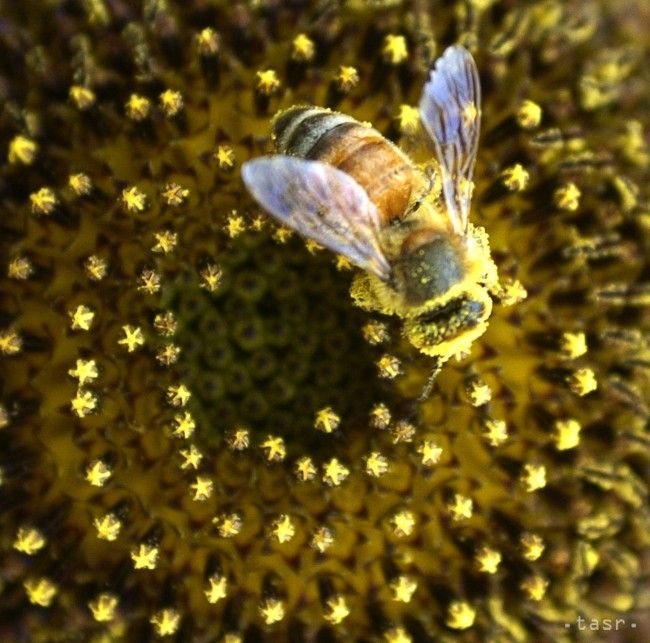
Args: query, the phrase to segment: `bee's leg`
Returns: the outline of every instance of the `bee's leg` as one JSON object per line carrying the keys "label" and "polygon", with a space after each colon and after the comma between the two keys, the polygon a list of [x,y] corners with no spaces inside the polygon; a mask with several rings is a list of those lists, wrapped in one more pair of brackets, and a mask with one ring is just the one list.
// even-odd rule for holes
{"label": "bee's leg", "polygon": [[418,398],[417,397],[418,401],[423,401],[427,399],[432,391],[435,380],[440,372],[441,371],[444,360],[439,357],[434,357],[432,370]]}

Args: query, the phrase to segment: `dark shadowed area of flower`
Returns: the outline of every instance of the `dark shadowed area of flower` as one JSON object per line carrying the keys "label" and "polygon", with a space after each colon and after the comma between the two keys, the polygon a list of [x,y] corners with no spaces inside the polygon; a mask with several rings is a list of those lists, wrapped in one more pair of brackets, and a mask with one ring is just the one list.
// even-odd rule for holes
{"label": "dark shadowed area of flower", "polygon": [[[650,228],[648,17],[644,2],[449,0],[250,0],[242,3],[213,0],[34,0],[0,5],[0,641],[386,641],[646,641],[650,636],[649,384]],[[482,126],[470,220],[487,231],[501,280],[508,286],[472,351],[446,363],[426,400],[418,399],[433,365],[402,337],[399,320],[367,313],[354,306],[348,291],[354,273],[350,263],[274,224],[248,197],[239,175],[243,161],[271,152],[270,120],[278,110],[302,103],[328,107],[371,124],[419,161],[425,159],[417,105],[428,68],[447,46],[462,43],[475,57],[482,85]]]}

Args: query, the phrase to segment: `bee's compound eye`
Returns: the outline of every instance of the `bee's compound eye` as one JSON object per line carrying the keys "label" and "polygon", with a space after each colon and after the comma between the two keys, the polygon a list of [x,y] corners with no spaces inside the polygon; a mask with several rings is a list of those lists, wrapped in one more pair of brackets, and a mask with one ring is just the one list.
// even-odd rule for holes
{"label": "bee's compound eye", "polygon": [[464,273],[464,265],[457,248],[449,238],[441,236],[437,236],[424,244],[402,254],[397,262],[396,269],[400,274],[407,299],[411,304],[418,305],[445,294],[452,286],[462,280]]}

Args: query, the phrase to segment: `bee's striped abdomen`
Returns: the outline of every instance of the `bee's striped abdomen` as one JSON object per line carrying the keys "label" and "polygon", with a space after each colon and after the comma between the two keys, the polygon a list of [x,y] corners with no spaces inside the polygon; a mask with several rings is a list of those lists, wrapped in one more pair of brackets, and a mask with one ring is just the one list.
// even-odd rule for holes
{"label": "bee's striped abdomen", "polygon": [[414,180],[414,169],[404,154],[377,131],[360,123],[347,115],[318,108],[305,106],[291,108],[277,115],[273,123],[273,138],[276,149],[279,153],[326,162],[352,176],[366,191],[381,213],[384,224],[402,216],[407,209],[411,199]]}

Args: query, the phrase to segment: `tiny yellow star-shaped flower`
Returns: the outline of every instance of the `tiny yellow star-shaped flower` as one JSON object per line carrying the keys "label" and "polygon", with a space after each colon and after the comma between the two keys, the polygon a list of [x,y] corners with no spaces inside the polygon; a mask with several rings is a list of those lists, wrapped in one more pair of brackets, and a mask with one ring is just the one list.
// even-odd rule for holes
{"label": "tiny yellow star-shaped flower", "polygon": [[157,333],[163,336],[173,336],[177,329],[177,322],[174,315],[170,310],[163,313],[157,314],[154,319],[154,328]]}
{"label": "tiny yellow star-shaped flower", "polygon": [[403,443],[407,443],[412,441],[416,431],[416,428],[414,424],[406,420],[400,420],[393,425],[390,429],[392,440],[394,444]]}
{"label": "tiny yellow star-shaped flower", "polygon": [[218,290],[222,280],[223,272],[221,268],[215,264],[209,264],[200,272],[201,282],[200,287],[205,289],[212,294]]}
{"label": "tiny yellow star-shaped flower", "polygon": [[68,374],[78,380],[79,386],[82,386],[95,380],[98,376],[98,371],[96,361],[93,359],[87,360],[81,359],[77,359],[75,368],[68,370]]}
{"label": "tiny yellow star-shaped flower", "polygon": [[216,574],[208,578],[208,586],[205,588],[204,593],[207,599],[210,604],[215,604],[220,600],[227,596],[227,577]]}
{"label": "tiny yellow star-shaped flower", "polygon": [[112,467],[108,464],[101,460],[94,460],[86,467],[85,478],[92,486],[103,487],[113,473]]}
{"label": "tiny yellow star-shaped flower", "polygon": [[483,406],[491,400],[492,394],[490,387],[484,382],[476,378],[472,378],[466,383],[465,390],[468,400],[472,406],[476,407]]}
{"label": "tiny yellow star-shaped flower", "polygon": [[504,443],[508,438],[507,424],[504,420],[496,419],[487,417],[483,422],[482,428],[486,441],[493,447],[497,447]]}
{"label": "tiny yellow star-shaped flower", "polygon": [[179,627],[181,618],[178,611],[172,608],[164,608],[154,613],[150,618],[150,622],[154,627],[158,636],[170,636],[176,633]]}
{"label": "tiny yellow star-shaped flower", "polygon": [[475,561],[477,569],[482,572],[490,574],[495,574],[502,559],[501,553],[489,547],[482,547],[475,553]]}
{"label": "tiny yellow star-shaped flower", "polygon": [[7,274],[9,278],[23,281],[29,278],[34,273],[34,268],[32,263],[29,258],[23,256],[14,258],[9,262]]}
{"label": "tiny yellow star-shaped flower", "polygon": [[303,33],[299,33],[293,40],[291,44],[291,52],[290,56],[293,61],[304,63],[312,60],[315,54],[315,45],[312,39]]}
{"label": "tiny yellow star-shaped flower", "polygon": [[580,443],[580,434],[582,427],[578,421],[572,418],[564,420],[557,420],[554,425],[554,434],[553,438],[557,450],[566,450],[574,448]]}
{"label": "tiny yellow star-shaped flower", "polygon": [[16,331],[12,330],[0,331],[0,354],[7,355],[17,355],[22,349],[23,345],[23,341]]}
{"label": "tiny yellow star-shaped flower", "polygon": [[411,511],[403,510],[393,515],[390,520],[390,523],[393,529],[394,534],[398,537],[405,537],[411,535],[415,529],[416,521],[415,515]]}
{"label": "tiny yellow star-shaped flower", "polygon": [[52,189],[47,187],[43,187],[36,192],[30,194],[31,209],[34,214],[48,215],[52,213],[57,206],[59,202],[58,198]]}
{"label": "tiny yellow star-shaped flower", "polygon": [[161,279],[159,274],[152,270],[144,269],[138,278],[137,290],[149,294],[154,294],[160,291],[161,287]]}
{"label": "tiny yellow star-shaped flower", "polygon": [[338,458],[333,458],[323,465],[323,474],[322,479],[324,483],[330,486],[338,486],[343,483],[350,473],[349,469],[339,462]]}
{"label": "tiny yellow star-shaped flower", "polygon": [[166,396],[169,404],[175,407],[184,407],[191,397],[191,393],[187,387],[183,384],[173,385],[168,387]]}
{"label": "tiny yellow star-shaped flower", "polygon": [[285,612],[283,602],[274,598],[268,598],[263,601],[259,608],[260,614],[266,625],[270,625],[279,622],[284,618]]}
{"label": "tiny yellow star-shaped flower", "polygon": [[448,608],[446,624],[453,629],[462,630],[467,629],[473,625],[476,617],[476,612],[466,601],[453,601]]}
{"label": "tiny yellow star-shaped flower", "polygon": [[563,210],[573,212],[577,210],[580,203],[581,191],[575,183],[570,182],[555,190],[553,197],[554,202],[557,207]]}
{"label": "tiny yellow star-shaped flower", "polygon": [[326,607],[324,615],[324,618],[331,623],[335,624],[339,624],[349,615],[350,611],[343,596],[339,595],[336,595],[326,600]]}
{"label": "tiny yellow star-shaped flower", "polygon": [[193,492],[193,499],[196,501],[206,501],[212,496],[214,485],[212,480],[204,476],[197,476],[196,481],[189,486]]}
{"label": "tiny yellow star-shaped flower", "polygon": [[384,403],[378,403],[370,410],[370,424],[373,428],[383,430],[387,429],[390,425],[392,419],[390,411]]}
{"label": "tiny yellow star-shaped flower", "polygon": [[97,397],[90,391],[80,388],[76,392],[74,399],[73,397],[71,401],[71,411],[80,418],[85,417],[95,410],[97,406]]}
{"label": "tiny yellow star-shaped flower", "polygon": [[341,418],[330,406],[317,411],[314,423],[315,428],[318,430],[328,434],[333,432],[340,426]]}
{"label": "tiny yellow star-shaped flower", "polygon": [[77,85],[70,86],[69,96],[79,110],[83,111],[87,110],[95,104],[96,100],[96,95],[90,88]]}
{"label": "tiny yellow star-shaped flower", "polygon": [[90,255],[84,263],[84,269],[88,278],[94,281],[101,281],[106,276],[108,268],[108,264],[106,260],[94,255]]}
{"label": "tiny yellow star-shaped flower", "polygon": [[180,347],[174,344],[168,343],[170,344],[165,344],[158,349],[156,353],[156,358],[158,362],[164,366],[169,366],[174,364],[178,361],[181,351]]}
{"label": "tiny yellow star-shaped flower", "polygon": [[281,437],[269,435],[259,446],[263,450],[266,460],[270,462],[278,462],[283,461],[286,456],[286,447],[284,441]]}
{"label": "tiny yellow star-shaped flower", "polygon": [[348,258],[341,255],[336,255],[335,266],[338,271],[349,271],[353,269],[353,265]]}
{"label": "tiny yellow star-shaped flower", "polygon": [[70,175],[68,179],[68,185],[77,197],[86,196],[91,193],[93,186],[92,181],[88,175],[84,173],[76,173]]}
{"label": "tiny yellow star-shaped flower", "polygon": [[147,203],[147,198],[145,194],[135,186],[130,186],[132,187],[126,188],[122,191],[121,200],[127,210],[133,213],[138,212],[142,212],[145,210]]}
{"label": "tiny yellow star-shaped flower", "polygon": [[198,469],[204,455],[199,451],[195,445],[191,444],[188,449],[183,449],[179,451],[180,454],[184,461],[180,464],[182,470],[189,469]]}
{"label": "tiny yellow star-shaped flower", "polygon": [[176,183],[172,182],[165,185],[162,192],[162,195],[164,199],[169,206],[178,206],[185,202],[190,193],[189,189],[182,187]]}
{"label": "tiny yellow star-shaped flower", "polygon": [[424,467],[431,467],[438,463],[442,454],[443,450],[434,440],[425,440],[416,448],[421,457],[421,462]]}
{"label": "tiny yellow star-shaped flower", "polygon": [[169,89],[167,89],[159,95],[160,106],[164,113],[168,118],[172,118],[178,115],[184,106],[183,96],[180,92]]}
{"label": "tiny yellow star-shaped flower", "polygon": [[117,539],[122,527],[122,523],[115,513],[110,512],[100,517],[96,517],[93,522],[93,524],[97,531],[97,538],[108,541],[113,541]]}
{"label": "tiny yellow star-shaped flower", "polygon": [[94,618],[97,622],[109,622],[115,618],[115,614],[118,604],[118,598],[114,594],[107,592],[103,592],[96,597],[95,599],[88,602],[88,606]]}
{"label": "tiny yellow star-shaped flower", "polygon": [[385,354],[376,363],[378,368],[379,376],[383,379],[391,380],[394,379],[402,373],[402,366],[400,361],[396,356]]}
{"label": "tiny yellow star-shaped flower", "polygon": [[520,585],[521,590],[523,591],[530,600],[538,601],[542,600],[547,590],[549,583],[549,581],[541,576],[537,575],[533,575],[523,580]]}
{"label": "tiny yellow star-shaped flower", "polygon": [[404,104],[400,105],[397,117],[397,124],[401,134],[405,136],[414,136],[420,131],[420,116],[419,109],[410,105]]}
{"label": "tiny yellow star-shaped flower", "polygon": [[390,585],[391,592],[394,600],[406,603],[409,603],[413,594],[417,588],[417,582],[411,577],[404,575],[400,575],[391,582]]}
{"label": "tiny yellow star-shaped flower", "polygon": [[584,332],[567,332],[569,331],[563,333],[560,339],[560,350],[563,356],[569,359],[575,359],[587,353],[587,344],[586,337]]}
{"label": "tiny yellow star-shaped flower", "polygon": [[255,231],[259,232],[260,231],[264,228],[265,220],[263,216],[258,215],[253,218],[250,224],[250,228]]}
{"label": "tiny yellow star-shaped flower", "polygon": [[521,536],[520,541],[523,556],[526,560],[533,561],[538,560],[542,555],[545,549],[545,545],[543,539],[537,534],[526,532]]}
{"label": "tiny yellow star-shaped flower", "polygon": [[51,603],[58,591],[58,586],[45,577],[28,579],[22,584],[25,589],[30,603],[43,607],[48,607]]}
{"label": "tiny yellow star-shaped flower", "polygon": [[372,477],[379,477],[383,475],[388,471],[389,465],[387,458],[380,453],[375,451],[370,453],[365,459],[365,472]]}
{"label": "tiny yellow star-shaped flower", "polygon": [[176,247],[178,242],[178,237],[177,233],[167,230],[154,233],[154,237],[156,241],[155,245],[151,248],[154,253],[170,254]]}
{"label": "tiny yellow star-shaped flower", "polygon": [[518,163],[503,170],[501,174],[501,179],[504,186],[511,192],[522,191],[527,187],[530,177],[528,171],[520,164]]}
{"label": "tiny yellow star-shaped flower", "polygon": [[462,118],[464,125],[468,128],[472,126],[477,119],[479,115],[479,111],[476,104],[472,100],[463,106],[462,113]]}
{"label": "tiny yellow star-shaped flower", "polygon": [[340,66],[335,79],[336,84],[339,91],[346,93],[352,90],[359,82],[359,75],[357,69],[352,66]]}
{"label": "tiny yellow star-shaped flower", "polygon": [[501,287],[498,292],[498,299],[501,306],[510,307],[523,301],[527,298],[528,294],[522,283],[518,280],[509,278],[504,278],[501,283]]}
{"label": "tiny yellow star-shaped flower", "polygon": [[362,326],[362,333],[366,342],[373,346],[376,346],[386,342],[390,337],[386,323],[375,321],[371,321]]}
{"label": "tiny yellow star-shaped flower", "polygon": [[235,451],[240,452],[246,449],[250,446],[250,430],[244,427],[236,427],[227,434],[226,438],[229,448]]}
{"label": "tiny yellow star-shaped flower", "polygon": [[206,57],[215,55],[219,52],[220,46],[220,38],[218,33],[210,27],[206,27],[199,32],[195,37],[195,42],[200,55]]}
{"label": "tiny yellow star-shaped flower", "polygon": [[213,154],[213,158],[220,170],[227,172],[232,170],[235,165],[235,154],[234,150],[231,146],[222,144],[217,147]]}
{"label": "tiny yellow star-shaped flower", "polygon": [[384,60],[390,64],[398,65],[408,58],[408,50],[406,40],[403,35],[387,34],[384,40],[382,51]]}
{"label": "tiny yellow star-shaped flower", "polygon": [[118,340],[118,344],[125,346],[129,353],[133,352],[145,343],[145,339],[140,327],[135,327],[130,325],[126,325],[122,327],[124,335],[122,339]]}
{"label": "tiny yellow star-shaped flower", "polygon": [[265,96],[270,96],[276,93],[280,88],[280,81],[275,70],[271,69],[256,72],[257,80],[256,88],[259,93]]}
{"label": "tiny yellow star-shaped flower", "polygon": [[9,144],[7,159],[9,163],[14,164],[20,163],[24,165],[31,165],[35,159],[39,148],[37,143],[25,136],[21,135],[18,135],[13,138]]}
{"label": "tiny yellow star-shaped flower", "polygon": [[9,425],[10,419],[9,413],[6,408],[5,406],[0,404],[0,429],[4,428]]}
{"label": "tiny yellow star-shaped flower", "polygon": [[329,527],[321,526],[316,529],[312,535],[310,541],[310,546],[321,554],[331,547],[334,542],[334,533]]}
{"label": "tiny yellow star-shaped flower", "polygon": [[294,468],[295,473],[298,479],[303,482],[309,481],[314,479],[317,473],[317,469],[312,460],[309,456],[303,456],[296,461]]}
{"label": "tiny yellow star-shaped flower", "polygon": [[273,234],[273,239],[282,244],[286,243],[286,242],[293,234],[292,230],[284,226],[277,226]]}
{"label": "tiny yellow star-shaped flower", "polygon": [[542,464],[524,464],[520,478],[521,482],[524,486],[527,492],[531,493],[546,486],[546,467]]}
{"label": "tiny yellow star-shaped flower", "polygon": [[569,386],[573,393],[581,397],[586,395],[594,391],[598,388],[598,383],[594,371],[589,368],[580,368],[571,373],[567,379]]}
{"label": "tiny yellow star-shaped flower", "polygon": [[134,121],[139,122],[144,120],[150,115],[152,107],[151,101],[146,97],[136,94],[132,94],[124,107],[128,118]]}
{"label": "tiny yellow star-shaped flower", "polygon": [[311,239],[307,239],[305,242],[305,246],[309,253],[313,255],[317,252],[323,250],[324,248],[322,245]]}
{"label": "tiny yellow star-shaped flower", "polygon": [[399,626],[400,627],[393,627],[385,631],[383,637],[384,643],[412,643],[412,637],[408,633],[403,627]]}
{"label": "tiny yellow star-shaped flower", "polygon": [[156,546],[143,543],[139,545],[136,549],[132,550],[130,555],[135,569],[143,569],[152,570],[156,568],[159,555],[159,548]]}
{"label": "tiny yellow star-shaped flower", "polygon": [[13,547],[20,552],[29,555],[33,555],[43,548],[45,546],[46,542],[44,535],[37,529],[33,527],[20,527],[14,540]]}
{"label": "tiny yellow star-shaped flower", "polygon": [[519,106],[516,113],[516,120],[520,127],[524,129],[534,129],[541,123],[542,113],[541,107],[536,103],[528,99],[523,101]]}
{"label": "tiny yellow star-shaped flower", "polygon": [[283,514],[274,520],[271,526],[271,534],[278,542],[282,544],[290,541],[295,534],[295,527],[290,517],[286,514]]}
{"label": "tiny yellow star-shaped flower", "polygon": [[229,514],[224,514],[212,520],[217,524],[217,530],[220,537],[225,538],[230,538],[235,536],[241,531],[242,525],[242,518],[238,513],[234,512]]}
{"label": "tiny yellow star-shaped flower", "polygon": [[449,512],[453,521],[457,522],[462,520],[471,518],[473,514],[473,500],[470,498],[461,494],[455,494],[452,500],[447,505],[447,509]]}
{"label": "tiny yellow star-shaped flower", "polygon": [[88,331],[92,324],[95,314],[95,312],[89,307],[85,305],[79,305],[73,310],[69,310],[68,314],[71,320],[71,330],[79,330]]}
{"label": "tiny yellow star-shaped flower", "polygon": [[246,224],[244,218],[236,212],[234,210],[228,217],[226,222],[225,231],[230,238],[234,238],[238,236],[246,230]]}

